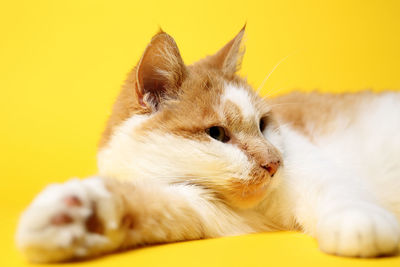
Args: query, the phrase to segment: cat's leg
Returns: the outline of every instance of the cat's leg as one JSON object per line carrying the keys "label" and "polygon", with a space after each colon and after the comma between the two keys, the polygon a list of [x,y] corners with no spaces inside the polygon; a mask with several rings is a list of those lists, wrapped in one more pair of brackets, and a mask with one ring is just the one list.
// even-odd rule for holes
{"label": "cat's leg", "polygon": [[[315,226],[315,235],[318,240],[320,249],[325,252],[342,256],[371,257],[396,254],[399,248],[400,234],[400,230],[399,223],[394,215],[374,201],[360,198],[356,199],[352,196],[340,193],[336,195],[333,193],[330,198],[328,197],[321,202],[317,212],[317,222]],[[346,200],[337,200],[342,197],[349,199]]]}
{"label": "cat's leg", "polygon": [[[290,198],[294,205],[293,212],[296,220],[302,227],[305,232],[317,238],[318,243],[321,250],[327,253],[343,256],[362,257],[373,257],[381,255],[388,255],[395,254],[398,250],[400,239],[400,230],[399,223],[394,215],[388,210],[380,206],[378,202],[356,183],[336,177],[335,180],[325,177],[321,180],[320,178],[310,179],[315,173],[310,172],[307,176],[300,175],[297,180],[297,192],[292,194],[296,198]],[[300,181],[305,178],[308,182]],[[321,177],[327,174],[320,173]],[[298,191],[302,187],[302,192]]]}
{"label": "cat's leg", "polygon": [[260,219],[257,214],[240,214],[230,209],[215,198],[202,188],[191,185],[164,185],[149,182],[143,183],[124,183],[113,180],[94,177],[84,180],[74,179],[63,184],[51,185],[38,195],[21,217],[17,233],[17,242],[19,247],[32,262],[49,262],[62,261],[77,258],[85,258],[143,244],[170,242],[238,234],[251,232],[255,231]]}
{"label": "cat's leg", "polygon": [[[400,239],[400,230],[399,223],[394,215],[388,210],[382,207],[362,185],[356,181],[352,181],[353,177],[345,177],[341,174],[335,172],[334,168],[325,170],[318,173],[318,168],[310,168],[313,171],[304,176],[300,175],[298,181],[304,185],[298,184],[299,188],[303,187],[302,195],[297,198],[295,204],[295,216],[297,221],[302,225],[305,232],[309,233],[317,238],[321,250],[327,253],[343,256],[364,257],[373,257],[381,255],[388,255],[395,254],[398,250]],[[307,182],[301,181],[301,178],[307,179]],[[318,174],[320,177],[310,178]],[[336,177],[331,175],[337,173]]]}
{"label": "cat's leg", "polygon": [[398,251],[400,239],[400,227],[396,217],[388,210],[381,206],[368,189],[363,186],[362,179],[358,179],[343,172],[337,172],[338,167],[319,160],[313,163],[322,165],[307,166],[304,162],[294,179],[296,184],[292,188],[293,199],[295,220],[301,224],[305,232],[310,234],[317,238],[321,250],[327,253],[343,256],[364,257],[371,257],[394,254]]}
{"label": "cat's leg", "polygon": [[398,251],[400,239],[400,231],[399,222],[392,212],[384,208],[374,196],[373,191],[363,177],[358,177],[358,173],[353,172],[351,168],[339,161],[334,161],[316,146],[293,132],[288,132],[286,140],[287,144],[286,151],[286,176],[281,187],[287,197],[286,206],[290,208],[296,222],[300,224],[305,232],[317,238],[320,248],[325,252],[342,256],[371,257],[382,255],[391,255]]}

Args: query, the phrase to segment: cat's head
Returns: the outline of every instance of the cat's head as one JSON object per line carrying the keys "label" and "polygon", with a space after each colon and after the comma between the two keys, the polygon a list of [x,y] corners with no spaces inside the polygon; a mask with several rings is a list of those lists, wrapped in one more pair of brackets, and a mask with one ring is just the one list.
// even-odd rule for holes
{"label": "cat's head", "polygon": [[130,74],[115,105],[102,140],[98,157],[100,174],[121,179],[154,179],[168,183],[185,183],[206,188],[231,205],[240,208],[247,208],[255,205],[263,199],[278,175],[282,160],[278,147],[279,139],[278,126],[271,113],[269,106],[244,80],[236,75],[243,55],[242,39],[244,34],[244,27],[238,35],[215,54],[207,57],[190,66],[186,66],[172,37],[163,32],[156,34],[146,49],[140,61]]}

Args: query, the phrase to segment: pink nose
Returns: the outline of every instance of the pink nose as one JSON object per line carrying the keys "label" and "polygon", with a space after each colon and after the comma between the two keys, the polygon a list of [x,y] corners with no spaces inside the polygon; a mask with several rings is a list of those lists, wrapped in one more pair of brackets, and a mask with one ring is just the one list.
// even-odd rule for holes
{"label": "pink nose", "polygon": [[275,176],[274,175],[277,171],[280,165],[280,161],[273,161],[275,162],[270,162],[264,165],[262,165],[263,168],[267,170],[271,177]]}

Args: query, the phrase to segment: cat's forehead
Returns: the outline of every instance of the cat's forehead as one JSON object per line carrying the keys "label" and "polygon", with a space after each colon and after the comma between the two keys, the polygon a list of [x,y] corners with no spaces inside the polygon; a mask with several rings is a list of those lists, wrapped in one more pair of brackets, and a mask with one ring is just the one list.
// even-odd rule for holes
{"label": "cat's forehead", "polygon": [[179,128],[200,128],[209,127],[215,125],[230,127],[237,129],[243,129],[254,128],[254,124],[265,114],[269,112],[268,106],[244,80],[238,79],[228,79],[224,77],[207,75],[207,77],[196,77],[195,81],[188,80],[183,86],[184,94],[178,99],[172,102],[172,105],[162,111],[159,118],[165,123],[170,120],[174,121],[179,124]]}
{"label": "cat's forehead", "polygon": [[258,109],[265,109],[266,107],[265,103],[245,80],[236,75],[230,76],[224,76],[221,72],[210,70],[204,70],[204,68],[195,68],[191,73],[183,87],[183,91],[189,95],[181,99],[183,101],[188,101],[199,104],[202,104],[208,107],[217,107],[234,104],[238,108],[239,108],[245,117],[248,117],[257,112]]}
{"label": "cat's forehead", "polygon": [[232,109],[231,113],[238,113],[245,119],[250,119],[254,117],[258,112],[256,103],[257,99],[253,96],[249,90],[240,85],[227,82],[224,85],[224,89],[222,94],[220,103],[224,108],[225,110]]}

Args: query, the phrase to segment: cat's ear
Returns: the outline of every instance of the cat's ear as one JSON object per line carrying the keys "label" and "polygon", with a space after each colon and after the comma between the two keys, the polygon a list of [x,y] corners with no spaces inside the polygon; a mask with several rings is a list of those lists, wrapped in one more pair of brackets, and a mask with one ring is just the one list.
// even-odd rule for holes
{"label": "cat's ear", "polygon": [[143,107],[155,112],[159,107],[163,100],[167,98],[174,98],[178,93],[180,87],[187,74],[187,70],[174,39],[166,33],[160,30],[160,32],[153,37],[150,43],[147,47],[143,55],[136,68],[136,92],[139,104]]}
{"label": "cat's ear", "polygon": [[243,39],[246,25],[244,25],[240,32],[229,42],[215,54],[206,58],[206,62],[213,67],[217,68],[221,70],[225,73],[231,75],[237,72],[240,68],[245,49],[243,42]]}

